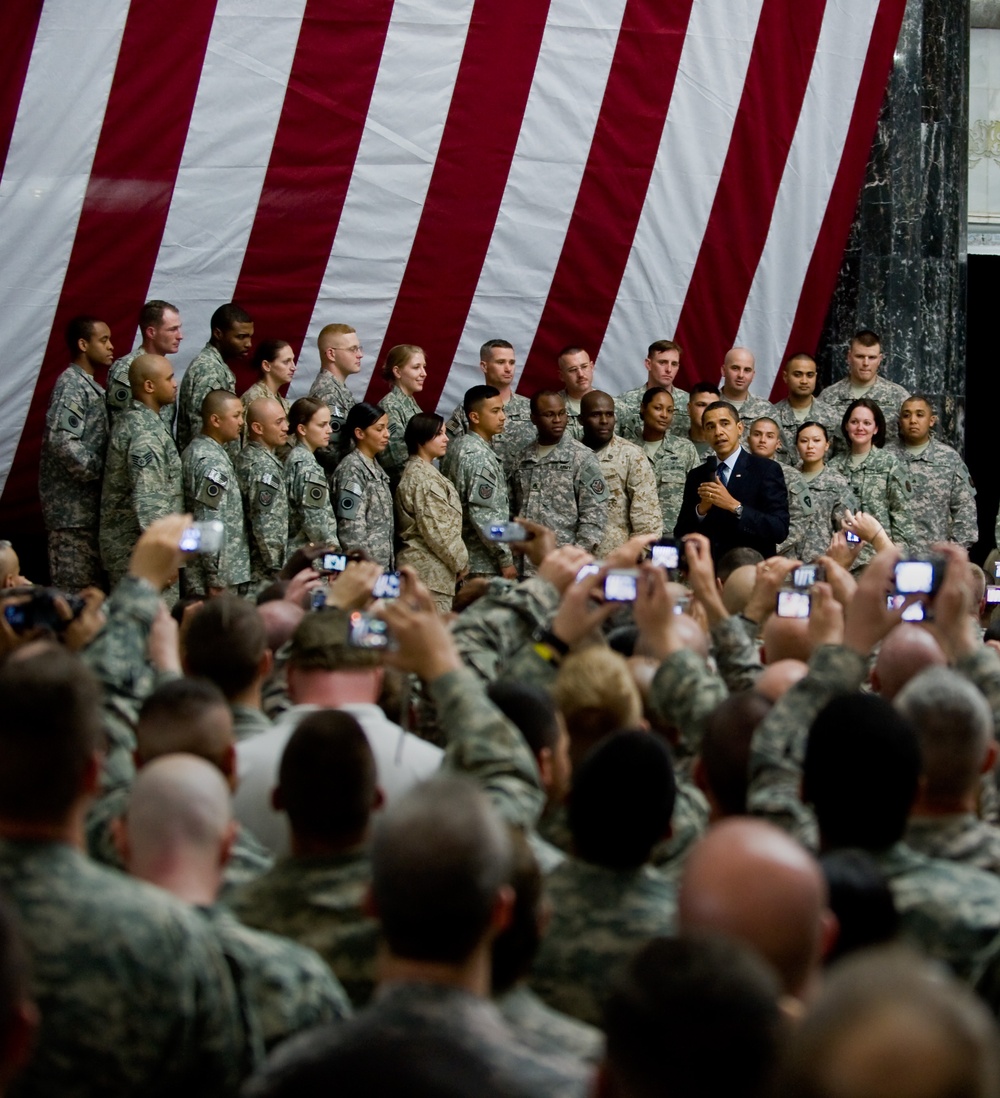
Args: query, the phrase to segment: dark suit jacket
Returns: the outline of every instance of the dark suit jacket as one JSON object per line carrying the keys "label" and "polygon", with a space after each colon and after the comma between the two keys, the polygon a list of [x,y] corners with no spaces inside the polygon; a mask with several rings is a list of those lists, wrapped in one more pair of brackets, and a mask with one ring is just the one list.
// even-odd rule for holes
{"label": "dark suit jacket", "polygon": [[698,486],[715,477],[715,462],[707,461],[689,472],[686,479],[683,500],[674,533],[676,537],[695,532],[705,534],[711,542],[713,557],[716,561],[729,550],[736,547],[748,547],[758,550],[765,558],[775,555],[777,545],[787,537],[789,526],[788,495],[780,466],[776,461],[758,457],[741,450],[727,486],[731,495],[744,505],[742,516],[738,520],[734,513],[713,506],[703,519],[699,519],[695,509],[699,501]]}

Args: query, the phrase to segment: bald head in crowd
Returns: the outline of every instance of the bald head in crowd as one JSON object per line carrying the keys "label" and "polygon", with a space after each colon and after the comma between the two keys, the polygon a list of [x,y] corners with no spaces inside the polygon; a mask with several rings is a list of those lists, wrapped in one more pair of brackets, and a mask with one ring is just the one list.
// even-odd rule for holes
{"label": "bald head in crowd", "polygon": [[815,1004],[791,1036],[778,1075],[774,1098],[993,1098],[1000,1090],[1000,1056],[994,1019],[974,993],[938,964],[901,950],[886,949],[861,953],[834,968]]}
{"label": "bald head in crowd", "polygon": [[754,690],[773,703],[777,701],[808,672],[808,663],[798,658],[783,658],[773,661],[769,660],[754,685]]}
{"label": "bald head in crowd", "polygon": [[807,618],[786,618],[772,612],[767,618],[761,630],[762,646],[762,659],[768,664],[787,659],[792,659],[807,662],[811,654],[811,645],[809,641],[808,630],[809,623]]}
{"label": "bald head in crowd", "polygon": [[902,622],[886,636],[879,650],[871,676],[872,686],[886,701],[892,701],[907,682],[928,667],[946,666],[947,660],[937,641],[928,630],[914,623]]}
{"label": "bald head in crowd", "polygon": [[739,614],[745,607],[755,586],[757,577],[757,566],[753,564],[743,564],[734,569],[724,581],[722,595],[726,610],[731,614]]}
{"label": "bald head in crowd", "polygon": [[129,383],[134,396],[138,397],[138,390],[142,389],[145,382],[150,381],[155,382],[173,373],[173,368],[170,362],[163,356],[150,354],[143,354],[134,359],[129,368]]}
{"label": "bald head in crowd", "polygon": [[734,818],[717,823],[692,849],[680,881],[678,910],[679,928],[683,933],[713,932],[740,940],[760,953],[776,970],[785,993],[801,1001],[809,998],[818,980],[823,956],[834,938],[837,922],[827,906],[827,886],[818,862],[801,845],[770,823],[746,818]]}

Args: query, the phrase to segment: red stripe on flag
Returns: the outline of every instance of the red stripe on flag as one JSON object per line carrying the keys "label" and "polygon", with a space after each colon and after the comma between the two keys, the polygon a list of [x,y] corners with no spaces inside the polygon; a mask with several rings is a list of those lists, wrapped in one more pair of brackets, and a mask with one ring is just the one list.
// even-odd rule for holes
{"label": "red stripe on flag", "polygon": [[[420,343],[431,366],[418,402],[431,410],[437,405],[458,346],[493,232],[511,166],[545,28],[548,0],[521,3],[515,18],[510,0],[476,0],[448,113],[428,191],[401,285],[382,345],[386,351],[398,343]],[[366,399],[378,400],[390,387],[376,372],[369,383]]]}
{"label": "red stripe on flag", "polygon": [[[800,0],[765,0],[758,26],[732,135],[707,226],[673,337],[687,349],[698,373],[707,380],[717,380],[725,353],[732,346],[767,236],[786,161],[799,119],[823,19],[824,3],[803,4]],[[685,381],[694,381],[689,363]]]}
{"label": "red stripe on flag", "polygon": [[[803,284],[782,362],[799,350],[815,353],[830,306],[870,155],[879,114],[886,92],[905,9],[905,0],[882,0],[877,12],[838,171]],[[784,386],[779,373],[771,393],[784,395]]]}
{"label": "red stripe on flag", "polygon": [[587,162],[566,237],[518,389],[529,394],[547,386],[561,387],[556,366],[557,352],[570,342],[584,346],[594,355],[603,340],[623,276],[657,156],[693,0],[664,4],[662,0],[628,0]]}
{"label": "red stripe on flag", "polygon": [[46,350],[3,499],[8,522],[29,519],[31,527],[37,522],[36,478],[44,416],[52,386],[68,361],[62,333],[69,318],[85,311],[99,316],[111,327],[118,355],[130,350],[140,308],[144,300],[157,255],[184,146],[214,15],[215,3],[202,0],[175,0],[170,17],[185,33],[164,35],[161,0],[133,0],[130,6],[86,195]]}
{"label": "red stripe on flag", "polygon": [[[286,338],[298,351],[306,335],[341,216],[371,100],[392,12],[392,0],[348,0],[332,6],[328,0],[307,1],[278,127],[253,226],[233,299],[249,310],[254,319],[256,338]],[[252,381],[248,364],[236,370],[239,383]]]}
{"label": "red stripe on flag", "polygon": [[37,31],[44,0],[6,0],[0,14],[0,71],[5,75],[0,87],[0,176],[3,171],[15,123],[19,103]]}

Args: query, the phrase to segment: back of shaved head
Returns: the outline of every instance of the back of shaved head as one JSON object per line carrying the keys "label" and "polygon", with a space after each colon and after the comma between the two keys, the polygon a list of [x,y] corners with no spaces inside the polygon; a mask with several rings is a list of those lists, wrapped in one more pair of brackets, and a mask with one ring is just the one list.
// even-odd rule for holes
{"label": "back of shaved head", "polygon": [[872,674],[872,682],[882,697],[890,702],[908,681],[928,667],[945,666],[948,662],[936,640],[928,630],[917,624],[902,622],[891,631],[882,642]]}
{"label": "back of shaved head", "polygon": [[681,933],[715,932],[741,941],[755,949],[774,967],[786,993],[802,998],[819,968],[833,918],[827,907],[827,886],[818,862],[806,849],[777,827],[760,820],[733,818],[716,823],[691,851],[680,882],[678,914]]}
{"label": "back of shaved head", "polygon": [[129,365],[129,383],[134,396],[138,396],[145,382],[151,380],[157,380],[174,370],[166,357],[152,354],[144,354],[139,356]]}
{"label": "back of shaved head", "polygon": [[261,397],[251,402],[246,411],[246,424],[248,429],[253,423],[270,423],[274,417],[279,417],[285,413],[279,401],[274,399]]}
{"label": "back of shaved head", "polygon": [[744,609],[756,583],[757,568],[755,564],[745,564],[739,566],[732,571],[726,579],[723,586],[723,602],[727,611],[731,614],[738,614]]}
{"label": "back of shaved head", "polygon": [[209,392],[205,397],[202,404],[201,413],[203,425],[208,425],[211,415],[223,416],[232,401],[239,402],[240,398],[233,392],[222,389],[216,389]]}
{"label": "back of shaved head", "polygon": [[232,715],[224,696],[216,686],[204,679],[184,678],[165,683],[147,698],[141,709],[136,732],[138,758],[144,764],[164,755],[183,752],[201,757],[227,773],[231,768],[234,739]]}

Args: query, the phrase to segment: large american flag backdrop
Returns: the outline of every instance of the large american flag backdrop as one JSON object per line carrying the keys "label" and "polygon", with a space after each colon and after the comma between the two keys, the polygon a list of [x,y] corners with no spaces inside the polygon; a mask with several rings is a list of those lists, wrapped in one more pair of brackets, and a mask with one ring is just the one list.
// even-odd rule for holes
{"label": "large american flag backdrop", "polygon": [[522,365],[517,388],[527,394],[556,381],[555,353],[568,342],[586,346],[598,363],[596,384],[614,393],[641,383],[645,346],[654,338],[676,338],[686,351],[680,383],[716,377],[725,349],[739,341],[757,354],[756,392],[768,396],[786,353],[816,347],[838,271],[901,26],[903,0],[173,0],[5,0],[0,7],[0,428],[0,534],[35,526],[39,438],[51,385],[67,361],[61,332],[69,316],[92,311],[111,325],[117,355],[135,344],[138,308],[150,296],[178,304],[187,336],[176,361],[181,369],[206,340],[212,309],[233,298],[253,313],[257,338],[285,338],[302,356],[292,395],[305,393],[317,367],[314,339],[324,323],[346,320],[358,329],[366,356],[353,390],[376,398],[385,391],[375,369],[396,342],[419,343],[430,362],[423,407],[449,409],[478,377],[478,346],[489,337],[510,338]]}

